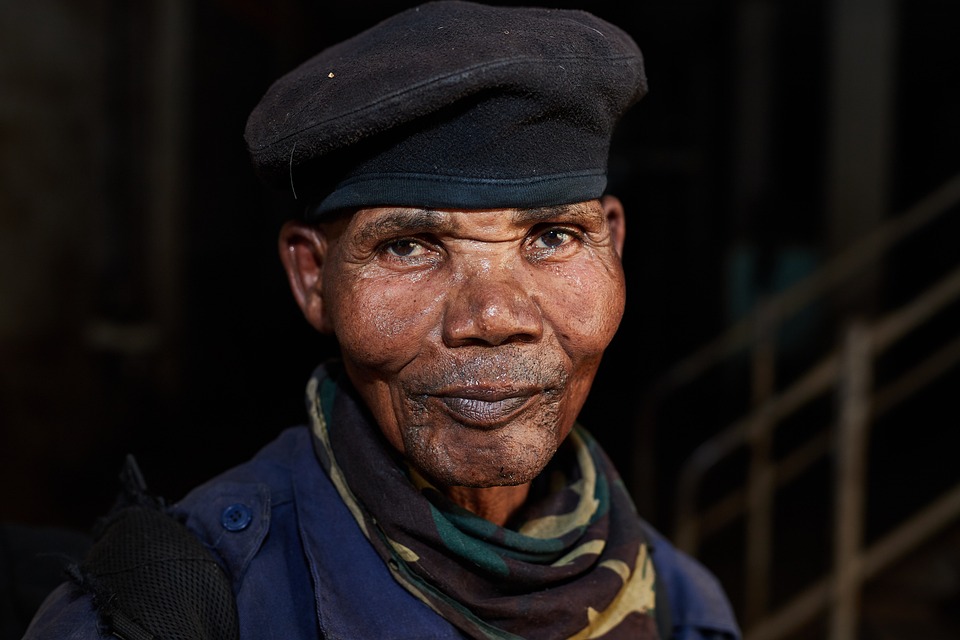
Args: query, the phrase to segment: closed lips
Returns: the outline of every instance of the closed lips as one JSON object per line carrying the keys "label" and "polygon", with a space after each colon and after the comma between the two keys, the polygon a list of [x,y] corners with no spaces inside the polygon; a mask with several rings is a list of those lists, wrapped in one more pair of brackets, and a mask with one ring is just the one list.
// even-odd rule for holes
{"label": "closed lips", "polygon": [[469,390],[436,397],[457,421],[471,426],[484,427],[495,427],[505,422],[531,402],[536,395],[534,391],[512,392],[486,392]]}

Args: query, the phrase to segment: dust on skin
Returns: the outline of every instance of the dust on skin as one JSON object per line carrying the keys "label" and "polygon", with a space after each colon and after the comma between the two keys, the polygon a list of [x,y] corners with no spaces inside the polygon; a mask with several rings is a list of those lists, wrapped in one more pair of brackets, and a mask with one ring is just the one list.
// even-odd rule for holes
{"label": "dust on skin", "polygon": [[309,321],[319,330],[336,335],[348,375],[387,439],[423,475],[460,505],[501,525],[525,501],[530,482],[551,459],[573,425],[588,392],[603,352],[618,327],[624,304],[624,282],[620,260],[624,234],[623,206],[615,198],[537,209],[439,210],[399,207],[369,208],[317,225],[290,221],[281,231],[280,250],[295,295]]}

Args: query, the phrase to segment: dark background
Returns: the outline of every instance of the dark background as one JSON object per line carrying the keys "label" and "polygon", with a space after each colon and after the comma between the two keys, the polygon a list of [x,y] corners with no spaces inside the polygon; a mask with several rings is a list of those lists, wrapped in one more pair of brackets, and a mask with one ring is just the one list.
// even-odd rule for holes
{"label": "dark background", "polygon": [[[302,392],[310,370],[336,346],[309,330],[289,294],[276,254],[275,238],[288,203],[260,187],[249,166],[241,134],[247,114],[274,79],[316,52],[414,3],[221,0],[127,2],[119,0],[41,0],[0,6],[0,260],[0,521],[87,529],[110,506],[123,453],[135,453],[153,490],[174,500],[202,481],[251,455],[283,428],[304,421]],[[650,394],[663,373],[743,314],[752,304],[808,274],[868,230],[906,208],[960,170],[958,4],[950,0],[877,1],[847,0],[661,0],[644,2],[552,3],[587,9],[629,31],[645,54],[651,91],[619,128],[610,159],[610,188],[627,206],[627,312],[580,419],[611,452],[646,517],[668,533],[672,528],[677,468],[697,444],[742,412],[749,402],[745,362],[735,359],[677,402]],[[846,290],[809,308],[779,338],[778,382],[788,381],[834,343],[846,317],[874,317],[908,300],[958,259],[956,220],[887,257]],[[960,480],[949,457],[939,463],[925,452],[887,488],[906,497],[883,502],[872,515],[877,530],[920,499],[907,491],[913,481],[932,490]],[[957,444],[957,420],[947,387],[897,426],[945,450]],[[826,496],[800,499],[797,519],[830,502]],[[856,26],[881,21],[881,40],[859,39]],[[856,88],[842,101],[844,82],[878,77],[881,87]],[[721,557],[713,568],[734,576]],[[925,481],[924,467],[943,470]]]}

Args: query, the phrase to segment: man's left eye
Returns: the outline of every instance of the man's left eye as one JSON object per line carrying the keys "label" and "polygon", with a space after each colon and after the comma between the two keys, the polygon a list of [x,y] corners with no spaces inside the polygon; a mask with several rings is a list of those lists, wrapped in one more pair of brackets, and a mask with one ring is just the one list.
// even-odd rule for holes
{"label": "man's left eye", "polygon": [[539,235],[535,241],[538,247],[549,249],[556,249],[570,241],[574,237],[571,233],[562,229],[551,229]]}

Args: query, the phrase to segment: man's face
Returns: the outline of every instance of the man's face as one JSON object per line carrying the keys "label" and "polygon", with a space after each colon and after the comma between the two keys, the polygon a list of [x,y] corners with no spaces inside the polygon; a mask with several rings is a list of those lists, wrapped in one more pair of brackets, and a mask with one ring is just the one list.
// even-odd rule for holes
{"label": "man's face", "polygon": [[615,199],[542,209],[439,211],[395,207],[366,209],[320,228],[320,272],[314,287],[319,304],[304,307],[313,325],[336,333],[348,375],[390,443],[422,473],[441,485],[482,487],[528,483],[543,469],[571,428],[586,398],[603,351],[613,336],[623,312],[624,284],[620,258],[623,236],[623,212]]}

